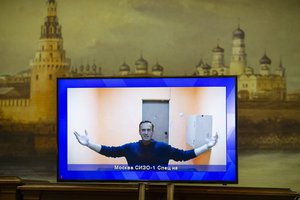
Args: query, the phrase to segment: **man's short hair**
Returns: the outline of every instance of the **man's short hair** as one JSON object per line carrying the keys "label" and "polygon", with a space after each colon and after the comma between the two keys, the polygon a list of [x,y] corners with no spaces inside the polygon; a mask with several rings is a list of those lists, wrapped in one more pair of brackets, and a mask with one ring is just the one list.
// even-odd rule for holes
{"label": "man's short hair", "polygon": [[139,131],[141,129],[141,125],[145,123],[150,123],[152,127],[152,131],[154,131],[154,125],[151,121],[145,120],[143,122],[142,120],[139,124]]}

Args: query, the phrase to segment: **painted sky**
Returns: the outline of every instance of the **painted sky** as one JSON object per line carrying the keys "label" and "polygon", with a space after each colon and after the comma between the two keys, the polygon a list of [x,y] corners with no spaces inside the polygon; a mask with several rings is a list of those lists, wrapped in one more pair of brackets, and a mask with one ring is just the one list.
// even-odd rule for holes
{"label": "painted sky", "polygon": [[[254,68],[257,74],[259,69],[259,60],[265,52],[272,61],[272,71],[279,65],[280,57],[287,72],[288,91],[293,91],[300,88],[300,21],[300,1],[296,0],[165,0],[158,1],[147,0],[57,0],[59,22],[62,26],[64,45],[67,55],[72,61],[72,66],[95,63],[102,66],[104,74],[116,74],[119,66],[123,63],[124,57],[133,70],[134,62],[140,57],[141,51],[151,67],[158,61],[165,69],[165,75],[172,75],[193,74],[196,65],[202,57],[206,62],[211,63],[211,50],[218,44],[225,49],[225,64],[229,65],[232,43],[232,32],[237,28],[238,22],[246,35],[245,41],[248,65]],[[46,15],[46,0],[0,0],[0,75],[16,73],[29,68],[29,63],[38,47],[38,41],[40,34],[40,28]]]}

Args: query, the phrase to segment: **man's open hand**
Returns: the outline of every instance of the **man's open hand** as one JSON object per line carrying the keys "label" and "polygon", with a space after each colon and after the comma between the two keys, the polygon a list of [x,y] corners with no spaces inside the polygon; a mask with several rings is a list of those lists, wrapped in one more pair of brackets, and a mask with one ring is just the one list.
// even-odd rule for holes
{"label": "man's open hand", "polygon": [[217,134],[213,136],[208,140],[207,147],[210,148],[211,148],[216,145],[218,138],[218,134]]}
{"label": "man's open hand", "polygon": [[74,134],[76,138],[81,145],[88,146],[89,142],[90,139],[89,139],[87,131],[85,129],[85,135],[80,135],[78,132],[74,131]]}

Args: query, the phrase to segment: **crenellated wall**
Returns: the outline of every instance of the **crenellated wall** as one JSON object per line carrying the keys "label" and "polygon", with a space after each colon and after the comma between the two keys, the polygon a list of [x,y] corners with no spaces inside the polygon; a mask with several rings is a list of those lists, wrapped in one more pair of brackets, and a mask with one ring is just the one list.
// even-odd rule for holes
{"label": "crenellated wall", "polygon": [[20,122],[27,123],[31,113],[30,104],[30,100],[28,99],[3,99],[1,100],[0,101],[0,112],[1,118],[10,119],[17,122]]}
{"label": "crenellated wall", "polygon": [[5,109],[7,107],[26,107],[30,106],[30,100],[28,99],[1,99],[0,102],[0,107],[1,109]]}

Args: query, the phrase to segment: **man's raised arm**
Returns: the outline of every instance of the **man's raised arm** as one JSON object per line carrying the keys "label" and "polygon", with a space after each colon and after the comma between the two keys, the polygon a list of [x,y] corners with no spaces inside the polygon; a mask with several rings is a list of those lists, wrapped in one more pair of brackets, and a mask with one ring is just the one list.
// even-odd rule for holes
{"label": "man's raised arm", "polygon": [[74,134],[76,138],[81,145],[86,146],[95,151],[99,153],[102,147],[100,144],[96,144],[92,142],[88,136],[88,134],[86,130],[85,131],[85,135],[80,135],[78,132],[74,131]]}

